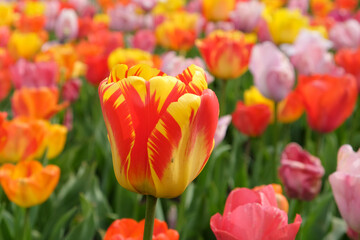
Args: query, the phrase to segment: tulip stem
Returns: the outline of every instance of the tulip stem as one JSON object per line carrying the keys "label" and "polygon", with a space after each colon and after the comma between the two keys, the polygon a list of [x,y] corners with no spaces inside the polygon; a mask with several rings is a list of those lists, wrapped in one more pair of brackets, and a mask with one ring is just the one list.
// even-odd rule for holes
{"label": "tulip stem", "polygon": [[24,220],[23,225],[23,232],[22,230],[23,235],[22,239],[24,240],[28,239],[27,236],[28,231],[29,217],[29,208],[25,208]]}
{"label": "tulip stem", "polygon": [[146,198],[146,207],[145,222],[145,226],[144,231],[143,240],[152,240],[154,223],[155,215],[155,213],[157,198],[153,196],[149,195],[147,195]]}
{"label": "tulip stem", "polygon": [[220,95],[220,116],[226,115],[226,95],[227,81],[225,80],[220,80],[221,84]]}
{"label": "tulip stem", "polygon": [[273,156],[273,177],[272,181],[275,183],[277,182],[277,169],[278,161],[277,157],[278,139],[278,135],[279,127],[278,120],[277,116],[278,104],[276,101],[274,104],[274,125],[274,132],[273,137],[274,135],[273,144],[274,149]]}

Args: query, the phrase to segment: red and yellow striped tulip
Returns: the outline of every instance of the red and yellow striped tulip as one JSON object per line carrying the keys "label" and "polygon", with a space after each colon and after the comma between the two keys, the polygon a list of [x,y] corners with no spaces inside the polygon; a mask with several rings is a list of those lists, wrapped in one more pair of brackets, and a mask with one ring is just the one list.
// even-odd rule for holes
{"label": "red and yellow striped tulip", "polygon": [[57,88],[40,87],[42,88],[26,88],[24,87],[15,91],[12,98],[12,109],[15,116],[19,116],[40,119],[49,119],[58,112],[68,106],[68,102],[64,102],[58,105],[59,93]]}
{"label": "red and yellow striped tulip", "polygon": [[4,164],[0,169],[0,182],[5,193],[10,200],[21,207],[29,207],[40,204],[46,201],[54,190],[59,181],[60,173],[60,168],[54,165],[48,165],[44,168],[40,162],[31,160],[32,161],[20,161],[17,165],[9,164]]}
{"label": "red and yellow striped tulip", "polygon": [[246,35],[239,31],[230,31],[226,32],[221,30],[217,30],[212,33],[206,38],[202,40],[197,40],[196,44],[210,72],[215,76],[221,79],[226,80],[240,77],[248,68],[249,60],[252,48],[256,40],[255,35]]}
{"label": "red and yellow striped tulip", "polygon": [[102,82],[99,87],[100,101],[112,151],[114,169],[116,177],[121,186],[133,192],[165,198],[172,198],[181,194],[187,186],[201,171],[205,165],[210,155],[214,145],[214,138],[219,112],[218,100],[214,92],[207,88],[206,78],[203,69],[194,65],[190,66],[181,74],[175,77],[167,76],[159,70],[141,64],[128,69],[127,65],[117,65],[111,72],[109,77]]}

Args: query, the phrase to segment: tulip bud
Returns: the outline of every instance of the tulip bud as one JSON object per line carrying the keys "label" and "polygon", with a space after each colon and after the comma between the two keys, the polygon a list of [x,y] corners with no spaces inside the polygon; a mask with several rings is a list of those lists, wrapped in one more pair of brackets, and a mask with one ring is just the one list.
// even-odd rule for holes
{"label": "tulip bud", "polygon": [[279,169],[279,176],[284,185],[285,190],[288,196],[292,198],[296,198],[309,201],[315,198],[319,192],[321,187],[321,179],[324,174],[324,169],[319,159],[311,155],[307,152],[301,148],[301,146],[295,143],[289,143],[286,147],[282,154],[281,159],[281,165]]}

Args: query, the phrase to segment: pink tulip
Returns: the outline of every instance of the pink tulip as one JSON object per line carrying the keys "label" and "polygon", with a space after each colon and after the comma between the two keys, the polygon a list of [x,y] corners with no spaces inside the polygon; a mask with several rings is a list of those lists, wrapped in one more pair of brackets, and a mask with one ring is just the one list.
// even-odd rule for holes
{"label": "pink tulip", "polygon": [[82,83],[80,79],[75,79],[77,78],[66,81],[62,88],[62,96],[65,101],[73,102],[77,100],[78,99]]}
{"label": "pink tulip", "polygon": [[230,13],[230,18],[231,20],[234,24],[236,29],[241,31],[248,32],[252,32],[258,24],[261,17],[262,12],[265,6],[261,3],[256,1],[250,1],[248,2],[238,2],[234,11]]}
{"label": "pink tulip", "polygon": [[[206,66],[202,59],[198,57],[194,58],[185,58],[182,56],[177,56],[175,52],[171,51],[166,53],[162,56],[162,62],[161,71],[165,73],[170,76],[175,76],[182,73],[184,68],[185,69],[191,65],[194,64],[204,69],[206,68]],[[207,83],[211,83],[214,79],[212,75],[205,71]]]}
{"label": "pink tulip", "polygon": [[220,117],[218,121],[217,127],[216,129],[214,138],[215,142],[215,147],[222,142],[226,134],[226,132],[230,123],[231,123],[232,117],[231,115],[226,115],[221,117]]}
{"label": "pink tulip", "polygon": [[304,14],[307,13],[309,6],[309,0],[290,0],[288,3],[288,8],[291,9],[296,9],[300,10],[300,12]]}
{"label": "pink tulip", "polygon": [[291,62],[297,70],[299,74],[304,75],[323,74],[327,74],[335,76],[341,75],[345,72],[343,70],[335,65],[333,56],[328,50],[333,46],[332,42],[322,37],[320,33],[313,31],[306,30],[302,30],[293,45],[283,44],[282,48],[289,57]]}
{"label": "pink tulip", "polygon": [[79,25],[78,27],[78,18],[76,13],[75,10],[71,9],[63,9],[58,17],[56,21],[55,28],[55,33],[57,37],[58,37],[60,41],[69,40],[73,40],[77,37]]}
{"label": "pink tulip", "polygon": [[334,44],[336,49],[345,48],[357,48],[360,44],[360,23],[354,19],[350,19],[350,20],[344,22],[340,22],[336,24],[330,29],[329,33],[329,37],[330,39]]}
{"label": "pink tulip", "polygon": [[256,86],[262,94],[266,97],[278,102],[285,98],[291,90],[294,84],[295,80],[294,71],[293,67],[286,56],[271,42],[264,42],[266,43],[259,44],[253,47],[250,59],[249,68],[254,77],[254,81]]}
{"label": "pink tulip", "polygon": [[335,200],[337,204],[339,210],[342,217],[346,222],[349,227],[355,232],[360,233],[360,149],[355,153],[350,145],[343,145],[338,152],[337,166],[337,170],[329,176],[329,180],[331,185]]}
{"label": "pink tulip", "polygon": [[160,0],[134,0],[131,2],[133,2],[139,5],[140,7],[146,11],[148,11],[152,10],[159,1]]}
{"label": "pink tulip", "polygon": [[137,48],[151,53],[154,51],[156,44],[156,37],[153,31],[145,29],[143,29],[138,31],[137,31],[134,36],[130,39],[130,41],[132,48]]}
{"label": "pink tulip", "polygon": [[321,163],[320,159],[317,158],[301,148],[301,146],[295,143],[289,143],[286,147],[282,154],[281,159],[281,165],[279,169],[279,176],[284,185],[285,190],[288,196],[292,198],[297,198],[303,200],[309,201],[315,198],[318,194],[320,190],[321,186],[321,179],[324,174],[324,169]]}
{"label": "pink tulip", "polygon": [[232,191],[227,198],[223,216],[218,213],[213,216],[210,221],[211,228],[218,240],[274,240],[278,239],[287,240],[294,240],[301,224],[302,220],[300,215],[297,214],[293,224],[288,224],[288,217],[286,212],[278,208],[276,198],[275,192],[272,186],[269,185],[257,191],[244,188],[239,188]]}
{"label": "pink tulip", "polygon": [[53,30],[55,27],[57,17],[60,9],[60,5],[59,1],[44,1],[45,7],[45,28],[49,31]]}
{"label": "pink tulip", "polygon": [[15,87],[15,88],[19,89],[23,87],[51,87],[56,86],[56,80],[58,72],[58,68],[55,62],[39,62],[33,63],[23,59],[21,59],[16,62],[16,64],[10,67],[11,78]]}
{"label": "pink tulip", "polygon": [[144,19],[143,15],[138,14],[137,11],[137,7],[135,4],[131,3],[125,6],[121,4],[118,4],[113,8],[108,11],[108,14],[110,18],[110,28],[114,30],[123,31],[134,31],[139,29],[143,26]]}
{"label": "pink tulip", "polygon": [[8,43],[8,41],[10,37],[10,28],[6,26],[1,26],[0,29],[0,47],[2,48],[6,48]]}

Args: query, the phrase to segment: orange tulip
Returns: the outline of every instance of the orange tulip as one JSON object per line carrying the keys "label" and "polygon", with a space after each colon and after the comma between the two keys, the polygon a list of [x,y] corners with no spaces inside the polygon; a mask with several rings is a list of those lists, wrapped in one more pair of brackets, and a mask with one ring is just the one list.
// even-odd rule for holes
{"label": "orange tulip", "polygon": [[304,111],[304,106],[301,97],[297,92],[293,91],[288,94],[286,98],[280,102],[279,101],[277,112],[277,117],[280,123],[290,123],[295,121],[300,118]]}
{"label": "orange tulip", "polygon": [[246,35],[239,31],[231,31],[227,32],[219,30],[212,32],[209,36],[202,40],[197,40],[196,44],[210,72],[215,76],[221,79],[226,80],[240,77],[248,68],[251,51],[255,41],[255,37],[251,37],[254,35]]}
{"label": "orange tulip", "polygon": [[25,160],[34,157],[36,153],[42,144],[46,136],[46,122],[39,120],[29,120],[18,118],[10,121],[3,120],[2,127],[2,132],[1,139],[3,147],[0,150],[0,163],[7,162],[17,162],[21,160]]}
{"label": "orange tulip", "polygon": [[191,181],[201,172],[209,157],[214,145],[214,136],[217,125],[219,110],[217,98],[214,92],[208,89],[204,70],[194,65],[189,66],[182,74],[175,77],[167,76],[159,70],[145,65],[137,65],[129,69],[126,65],[117,65],[110,74],[109,78],[104,80],[99,87],[100,101],[112,151],[115,174],[120,185],[133,192],[165,198],[172,198],[180,195]]}
{"label": "orange tulip", "polygon": [[[121,219],[119,220],[115,220],[110,226],[107,231],[105,235],[104,240],[118,240],[122,239],[131,240],[143,240],[144,226],[145,220],[138,222],[132,219]],[[154,223],[153,240],[179,240],[179,235],[176,230],[168,229],[167,223],[162,221],[155,219]]]}
{"label": "orange tulip", "polygon": [[54,165],[50,165],[43,167],[40,162],[31,160],[32,161],[20,161],[17,165],[5,164],[0,168],[0,182],[5,193],[11,201],[20,206],[25,208],[40,204],[46,201],[54,190],[59,181],[60,173],[60,168]]}
{"label": "orange tulip", "polygon": [[[286,198],[282,193],[283,192],[282,189],[281,185],[277,184],[271,184],[272,188],[273,187],[275,194],[278,208],[288,213],[289,208],[289,204]],[[252,190],[259,191],[265,187],[267,186],[265,185],[260,185],[262,186],[258,186],[254,188]]]}
{"label": "orange tulip", "polygon": [[11,78],[9,69],[12,64],[13,64],[13,60],[7,50],[3,48],[0,48],[0,101],[6,97],[9,93],[11,89]]}
{"label": "orange tulip", "polygon": [[344,9],[349,10],[355,10],[358,5],[359,1],[357,0],[335,0],[335,4],[336,8]]}
{"label": "orange tulip", "polygon": [[236,4],[236,0],[203,0],[202,3],[202,11],[206,19],[212,21],[221,21],[226,20],[230,17],[230,12],[234,10]]}
{"label": "orange tulip", "polygon": [[243,102],[239,101],[236,106],[236,108],[232,116],[232,122],[235,127],[242,133],[249,136],[254,137],[261,135],[265,131],[267,127],[270,122],[272,113],[270,109],[267,105],[263,104],[259,104],[248,106],[244,105]]}
{"label": "orange tulip", "polygon": [[327,75],[315,75],[313,76],[299,76],[299,83],[296,90],[301,96],[307,115],[308,123],[312,129],[324,133],[331,132],[340,126],[353,112],[356,102],[358,94],[356,81],[354,77],[350,75],[346,75],[342,77],[335,77]]}
{"label": "orange tulip", "polygon": [[37,88],[25,88],[25,87],[15,91],[12,98],[12,109],[15,116],[20,116],[41,119],[49,119],[58,112],[68,106],[68,102],[64,102],[61,104],[57,104],[59,97],[59,93],[57,88],[49,88],[45,87]]}

